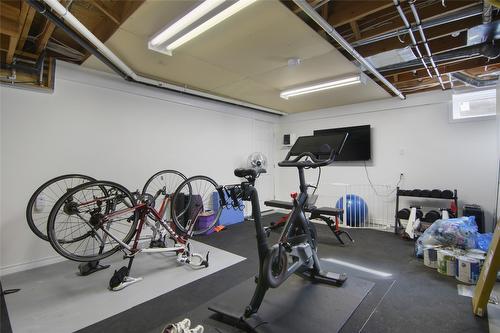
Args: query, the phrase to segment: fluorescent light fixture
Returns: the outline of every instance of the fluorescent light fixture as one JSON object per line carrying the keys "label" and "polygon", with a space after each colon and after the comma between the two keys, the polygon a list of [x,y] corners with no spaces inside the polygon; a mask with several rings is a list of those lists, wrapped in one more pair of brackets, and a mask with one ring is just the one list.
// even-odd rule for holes
{"label": "fluorescent light fixture", "polygon": [[310,85],[302,87],[289,89],[285,90],[280,93],[280,97],[286,99],[290,97],[316,92],[345,86],[362,83],[364,80],[363,75],[359,74],[345,78],[332,80],[327,82],[317,83]]}
{"label": "fluorescent light fixture", "polygon": [[160,32],[148,42],[148,47],[152,50],[170,55],[172,55],[172,51],[203,33],[228,18],[257,1],[258,0],[240,0],[236,1],[216,0],[206,0],[174,23]]}
{"label": "fluorescent light fixture", "polygon": [[198,36],[224,20],[230,17],[239,11],[243,9],[257,1],[258,0],[240,0],[208,20],[204,22],[192,30],[182,36],[167,46],[167,52],[171,52],[175,49]]}
{"label": "fluorescent light fixture", "polygon": [[157,46],[163,43],[174,36],[180,32],[223,3],[226,0],[206,0],[187,14],[173,24],[166,28],[154,37],[150,42],[152,46]]}
{"label": "fluorescent light fixture", "polygon": [[343,261],[336,259],[330,258],[326,258],[328,259],[322,259],[324,260],[333,263],[365,272],[375,275],[383,277],[390,277],[393,275],[390,273],[388,273],[376,270],[363,266]]}

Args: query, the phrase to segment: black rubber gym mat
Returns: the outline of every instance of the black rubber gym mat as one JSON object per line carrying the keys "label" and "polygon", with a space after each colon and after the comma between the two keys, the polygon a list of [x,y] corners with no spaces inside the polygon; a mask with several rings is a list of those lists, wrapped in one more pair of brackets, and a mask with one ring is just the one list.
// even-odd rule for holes
{"label": "black rubber gym mat", "polygon": [[[278,288],[269,290],[259,312],[259,317],[267,323],[257,327],[257,332],[338,332],[346,322],[375,284],[372,282],[354,277],[349,278],[341,288],[317,283],[312,283],[300,277],[294,275]],[[240,314],[251,299],[255,286],[254,278],[251,278],[230,289],[206,303],[201,305],[184,315],[192,320],[193,325],[202,324],[206,332],[240,332],[240,330],[215,320],[217,315],[207,309],[211,307],[216,307]],[[184,319],[179,317],[178,321]]]}

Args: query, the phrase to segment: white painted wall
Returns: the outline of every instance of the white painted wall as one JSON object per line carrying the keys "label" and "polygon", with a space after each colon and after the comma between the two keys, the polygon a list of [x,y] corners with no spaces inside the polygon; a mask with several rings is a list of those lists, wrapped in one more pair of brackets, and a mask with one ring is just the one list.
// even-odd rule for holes
{"label": "white painted wall", "polygon": [[[288,150],[281,149],[280,141],[284,133],[293,133],[299,135],[312,135],[313,130],[340,127],[370,124],[372,128],[372,161],[367,164],[368,172],[374,184],[396,184],[400,173],[404,173],[403,188],[437,189],[457,188],[460,203],[478,203],[486,210],[487,230],[491,227],[496,206],[497,152],[497,133],[495,120],[449,122],[449,109],[450,93],[435,92],[408,96],[406,101],[392,99],[340,107],[288,116],[281,122],[277,140],[276,158],[283,158]],[[363,163],[345,163],[324,168],[319,195],[327,197],[332,194],[332,182],[354,184],[368,184]],[[278,169],[277,173],[276,198],[288,198],[289,192],[297,190],[298,177],[295,170]],[[310,171],[309,183],[316,183],[316,171]],[[335,202],[321,202],[333,206]]]}
{"label": "white painted wall", "polygon": [[[142,187],[147,178],[160,169],[171,168],[180,170],[187,175],[206,174],[220,183],[234,183],[233,169],[244,164],[248,155],[257,150],[267,153],[271,163],[268,175],[259,180],[261,199],[286,199],[291,191],[297,191],[297,170],[274,167],[287,153],[281,146],[282,133],[309,135],[316,129],[371,124],[373,129],[372,146],[373,159],[368,165],[368,171],[375,184],[395,184],[401,171],[406,175],[402,186],[409,188],[458,188],[461,203],[478,203],[485,208],[489,227],[492,222],[496,204],[497,184],[497,128],[495,120],[450,123],[448,112],[449,94],[440,92],[412,95],[405,101],[393,99],[297,114],[281,118],[241,108],[127,83],[116,77],[59,63],[54,94],[37,93],[4,87],[0,88],[1,168],[0,187],[0,275],[60,260],[50,246],[32,234],[25,221],[25,207],[32,192],[43,182],[60,174],[76,172],[119,182],[132,190]],[[344,164],[324,169],[319,195],[328,197],[330,182],[367,184],[363,164]],[[315,170],[308,176],[310,183],[314,183],[316,175]]]}
{"label": "white painted wall", "polygon": [[[278,117],[242,108],[163,91],[129,83],[110,75],[81,69],[64,63],[58,63],[55,91],[53,95],[4,87],[0,87],[1,131],[1,172],[0,273],[4,274],[52,262],[60,258],[49,245],[31,233],[25,220],[25,207],[33,191],[46,180],[65,173],[84,173],[99,179],[117,181],[132,190],[141,188],[150,176],[162,169],[176,169],[188,176],[204,174],[223,184],[238,181],[233,175],[233,168],[245,165],[247,156],[256,149],[262,149],[263,142],[257,138],[262,131],[273,134]],[[261,195],[268,199],[275,195],[272,187]],[[268,150],[273,152],[274,146],[272,138],[268,143]]]}

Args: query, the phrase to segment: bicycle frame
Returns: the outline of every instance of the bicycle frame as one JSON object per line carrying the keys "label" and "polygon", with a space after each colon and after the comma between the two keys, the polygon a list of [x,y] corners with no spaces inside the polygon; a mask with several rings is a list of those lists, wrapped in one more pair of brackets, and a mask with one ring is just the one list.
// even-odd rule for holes
{"label": "bicycle frame", "polygon": [[[122,209],[103,216],[101,225],[100,226],[105,235],[111,238],[115,241],[125,250],[130,253],[126,255],[130,257],[142,252],[147,253],[170,252],[182,253],[187,249],[186,246],[188,238],[180,235],[175,231],[163,217],[168,207],[171,206],[171,200],[170,196],[165,196],[158,211],[146,203],[140,203],[132,207]],[[162,248],[151,248],[139,249],[138,247],[143,227],[147,222],[148,216],[151,216],[152,214],[154,221],[159,223],[166,230],[169,235],[175,242],[178,246]],[[109,220],[118,216],[124,216],[133,213],[139,213],[139,222],[136,227],[134,239],[132,245],[127,244],[115,236],[107,230],[106,224],[112,224],[113,222]],[[108,197],[98,198],[81,204],[81,206],[89,205],[98,201],[103,201],[112,200],[115,196],[110,196]],[[103,239],[100,241],[104,244],[106,240]],[[151,229],[156,227],[150,225]]]}

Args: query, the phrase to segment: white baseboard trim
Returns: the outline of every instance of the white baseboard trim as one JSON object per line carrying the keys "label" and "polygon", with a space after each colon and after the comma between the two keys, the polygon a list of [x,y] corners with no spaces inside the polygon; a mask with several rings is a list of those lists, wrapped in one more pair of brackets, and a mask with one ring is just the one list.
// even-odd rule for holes
{"label": "white baseboard trim", "polygon": [[0,276],[2,276],[15,273],[32,269],[48,265],[53,264],[67,260],[67,259],[61,256],[57,255],[56,256],[52,256],[34,260],[22,263],[8,265],[0,267]]}

